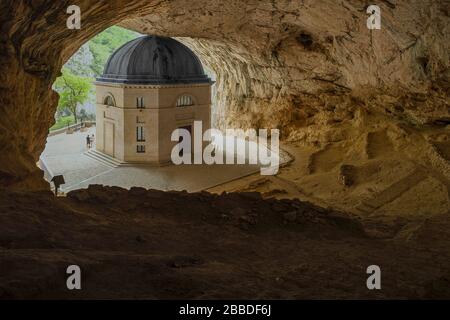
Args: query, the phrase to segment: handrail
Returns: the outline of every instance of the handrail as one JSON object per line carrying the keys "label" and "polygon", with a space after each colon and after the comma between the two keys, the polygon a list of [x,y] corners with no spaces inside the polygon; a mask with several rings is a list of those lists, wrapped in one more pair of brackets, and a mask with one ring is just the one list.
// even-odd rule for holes
{"label": "handrail", "polygon": [[79,130],[84,127],[88,124],[95,125],[96,123],[96,121],[86,121],[71,125],[70,126],[59,129],[52,131],[49,132],[48,136],[53,136],[59,134],[64,133],[68,130],[74,129],[72,130],[76,131]]}

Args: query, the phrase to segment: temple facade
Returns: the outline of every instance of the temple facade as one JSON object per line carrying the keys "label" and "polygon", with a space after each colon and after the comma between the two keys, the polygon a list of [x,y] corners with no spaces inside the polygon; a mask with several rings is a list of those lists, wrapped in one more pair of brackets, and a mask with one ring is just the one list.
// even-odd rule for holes
{"label": "temple facade", "polygon": [[199,59],[191,50],[181,43],[171,38],[152,36],[143,36],[126,44],[113,53],[106,64],[103,75],[96,80],[96,150],[125,163],[147,163],[161,165],[171,163],[171,150],[178,142],[171,141],[171,133],[178,128],[188,129],[193,135],[193,121],[202,121],[204,132],[211,127],[211,79],[206,75]]}

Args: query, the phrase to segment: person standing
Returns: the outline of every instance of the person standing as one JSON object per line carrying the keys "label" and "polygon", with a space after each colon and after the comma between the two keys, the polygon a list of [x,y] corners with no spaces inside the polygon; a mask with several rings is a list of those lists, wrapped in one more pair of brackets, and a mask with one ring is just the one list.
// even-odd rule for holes
{"label": "person standing", "polygon": [[87,135],[86,140],[87,148],[90,149],[91,145],[91,139],[89,135]]}

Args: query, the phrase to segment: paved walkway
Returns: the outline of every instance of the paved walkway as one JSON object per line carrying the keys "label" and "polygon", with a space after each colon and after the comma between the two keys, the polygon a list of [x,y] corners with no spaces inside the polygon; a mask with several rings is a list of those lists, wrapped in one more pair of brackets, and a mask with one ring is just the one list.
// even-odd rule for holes
{"label": "paved walkway", "polygon": [[91,128],[85,132],[76,132],[72,134],[60,134],[48,138],[46,147],[41,158],[52,175],[63,174],[66,184],[62,186],[62,191],[66,192],[77,189],[86,188],[91,184],[99,184],[129,188],[135,186],[163,190],[186,190],[190,192],[194,192],[210,188],[260,171],[260,167],[256,165],[171,165],[162,167],[140,166],[126,166],[115,168],[109,167],[86,155],[86,135],[95,133],[95,128]]}

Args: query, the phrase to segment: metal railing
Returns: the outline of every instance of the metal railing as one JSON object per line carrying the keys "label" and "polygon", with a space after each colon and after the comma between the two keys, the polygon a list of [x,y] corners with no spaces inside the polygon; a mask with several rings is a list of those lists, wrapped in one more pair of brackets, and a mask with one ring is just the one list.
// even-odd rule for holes
{"label": "metal railing", "polygon": [[76,131],[80,130],[82,128],[86,127],[86,125],[95,125],[96,123],[96,121],[85,121],[83,122],[82,122],[75,124],[59,129],[52,131],[49,132],[48,136],[53,136],[58,134],[65,133],[69,130]]}

